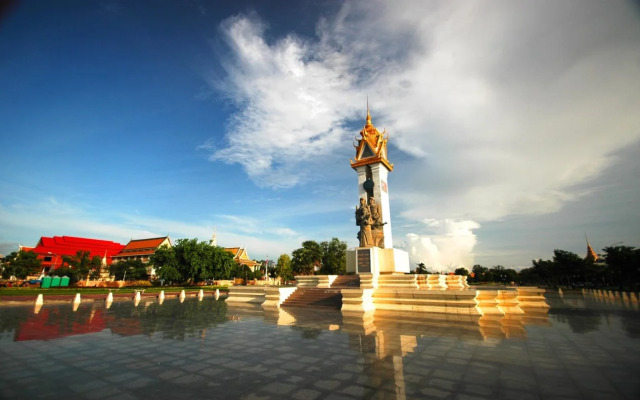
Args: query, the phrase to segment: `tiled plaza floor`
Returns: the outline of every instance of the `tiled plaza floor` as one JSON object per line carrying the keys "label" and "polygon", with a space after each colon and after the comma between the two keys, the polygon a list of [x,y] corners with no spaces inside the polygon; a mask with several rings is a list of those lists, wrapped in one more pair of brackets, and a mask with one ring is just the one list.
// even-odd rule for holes
{"label": "tiled plaza floor", "polygon": [[172,299],[159,306],[156,301],[143,302],[136,308],[131,301],[115,301],[108,310],[103,302],[83,302],[75,313],[70,304],[45,305],[36,315],[32,306],[0,306],[0,399],[10,399],[346,399],[640,399],[640,324],[638,310],[577,295],[549,298],[550,312],[511,319],[486,320],[451,316],[405,315],[389,313],[366,316],[343,315],[338,311],[291,308],[279,311],[265,311],[257,307],[227,306],[224,301],[188,299],[183,303]]}

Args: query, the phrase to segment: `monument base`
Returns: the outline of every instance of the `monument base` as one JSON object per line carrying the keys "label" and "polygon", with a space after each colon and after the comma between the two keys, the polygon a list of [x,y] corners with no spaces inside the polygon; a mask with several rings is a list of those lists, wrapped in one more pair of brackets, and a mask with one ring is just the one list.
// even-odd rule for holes
{"label": "monument base", "polygon": [[407,252],[393,248],[383,249],[376,247],[366,248],[360,247],[353,250],[347,250],[346,259],[347,264],[346,269],[347,273],[364,274],[371,274],[378,275],[382,273],[410,273],[409,257]]}

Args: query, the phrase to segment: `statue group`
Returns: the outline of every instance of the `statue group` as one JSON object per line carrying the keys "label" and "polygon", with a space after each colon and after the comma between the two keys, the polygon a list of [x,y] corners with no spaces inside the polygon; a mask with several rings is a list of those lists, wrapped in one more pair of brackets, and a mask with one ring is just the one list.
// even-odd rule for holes
{"label": "statue group", "polygon": [[377,247],[384,248],[384,240],[383,225],[386,223],[382,221],[382,215],[380,205],[376,203],[375,199],[371,197],[368,205],[365,198],[360,198],[360,204],[356,208],[355,216],[356,220],[356,225],[360,226],[360,230],[357,236],[359,240],[360,247],[370,248],[371,247]]}

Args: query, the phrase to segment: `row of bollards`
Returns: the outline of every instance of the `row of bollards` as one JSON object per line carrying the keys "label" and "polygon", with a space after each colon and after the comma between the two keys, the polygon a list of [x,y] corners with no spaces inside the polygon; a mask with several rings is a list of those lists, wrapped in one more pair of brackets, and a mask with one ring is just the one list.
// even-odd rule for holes
{"label": "row of bollards", "polygon": [[[44,303],[43,294],[38,294],[35,302],[34,313],[38,314]],[[73,302],[73,311],[77,311],[81,302],[81,294],[76,292]],[[141,300],[141,294],[143,291],[137,289],[133,298],[134,306],[138,306]],[[105,300],[106,307],[108,310],[113,302],[113,293],[109,292]],[[165,293],[163,289],[157,297],[159,304],[163,304],[165,297]],[[179,300],[182,304],[187,296],[185,290],[182,290],[179,295]],[[204,292],[201,288],[197,295],[198,300],[202,301],[204,297]],[[218,300],[220,296],[220,292],[217,288],[213,297]]]}
{"label": "row of bollards", "polygon": [[639,301],[638,296],[635,292],[622,292],[607,290],[586,289],[582,289],[582,294],[585,296],[589,296],[600,302],[609,303],[614,303],[623,304],[628,307],[633,309],[638,310]]}

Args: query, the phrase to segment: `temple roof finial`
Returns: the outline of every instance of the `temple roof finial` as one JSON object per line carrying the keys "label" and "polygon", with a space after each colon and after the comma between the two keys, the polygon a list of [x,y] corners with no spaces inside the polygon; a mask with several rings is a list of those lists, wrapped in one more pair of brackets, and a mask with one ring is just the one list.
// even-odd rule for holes
{"label": "temple roof finial", "polygon": [[369,112],[368,95],[367,97],[367,110],[366,125],[372,125],[371,120],[370,112]]}

